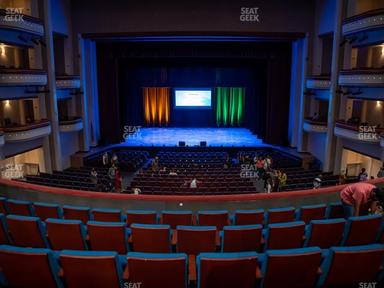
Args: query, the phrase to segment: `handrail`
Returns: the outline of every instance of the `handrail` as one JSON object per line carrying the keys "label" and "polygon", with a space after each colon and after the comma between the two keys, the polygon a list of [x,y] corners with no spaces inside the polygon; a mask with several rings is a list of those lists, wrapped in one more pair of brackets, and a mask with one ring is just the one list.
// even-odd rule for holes
{"label": "handrail", "polygon": [[38,69],[26,69],[8,68],[0,68],[0,74],[33,74],[44,75],[48,73],[44,70]]}
{"label": "handrail", "polygon": [[346,75],[363,74],[377,74],[384,73],[384,69],[376,68],[360,68],[356,69],[352,69],[344,70],[340,70],[340,74],[342,75]]}
{"label": "handrail", "polygon": [[82,118],[80,117],[68,117],[67,119],[63,120],[59,120],[59,125],[70,125],[82,122]]}
{"label": "handrail", "polygon": [[305,118],[304,121],[310,124],[315,125],[323,126],[327,126],[327,122],[325,121],[314,120],[310,118]]}
{"label": "handrail", "polygon": [[[336,120],[335,122],[335,126],[341,128],[355,131],[360,132],[359,130],[359,126],[365,126],[361,124],[353,124],[347,123],[343,120]],[[380,134],[380,133],[384,132],[384,128],[380,128],[375,128],[376,132]]]}
{"label": "handrail", "polygon": [[375,16],[379,15],[384,14],[384,9],[382,8],[378,8],[380,9],[376,9],[370,10],[366,12],[355,15],[347,18],[343,20],[343,24],[354,22],[368,17]]}
{"label": "handrail", "polygon": [[26,131],[43,127],[45,127],[50,125],[50,121],[47,119],[41,119],[41,120],[33,122],[33,123],[11,127],[0,127],[0,130],[6,133],[10,133],[17,132]]}
{"label": "handrail", "polygon": [[[33,184],[25,182],[5,179],[0,179],[0,185],[4,185],[24,189],[48,193],[55,194],[79,197],[84,197],[94,199],[107,199],[128,200],[151,201],[174,202],[221,202],[250,201],[270,199],[278,199],[294,197],[296,198],[312,196],[318,196],[331,194],[339,192],[349,184],[332,186],[313,190],[301,190],[286,192],[262,193],[244,194],[222,195],[205,195],[201,196],[193,195],[189,196],[173,195],[145,195],[123,194],[116,193],[94,192],[80,190],[76,190]],[[384,184],[384,178],[377,178],[377,179],[366,181],[369,183],[376,184],[380,183]]]}

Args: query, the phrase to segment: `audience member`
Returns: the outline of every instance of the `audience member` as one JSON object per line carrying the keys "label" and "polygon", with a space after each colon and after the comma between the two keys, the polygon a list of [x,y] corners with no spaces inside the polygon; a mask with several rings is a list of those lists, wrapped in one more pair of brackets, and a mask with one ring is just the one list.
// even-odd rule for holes
{"label": "audience member", "polygon": [[368,175],[365,168],[362,168],[361,171],[358,176],[359,181],[366,181],[368,179]]}
{"label": "audience member", "polygon": [[377,178],[384,178],[384,166],[382,166],[378,172],[377,174]]}
{"label": "audience member", "polygon": [[317,189],[321,188],[321,182],[322,182],[321,178],[317,177],[316,177],[313,182],[313,189]]}
{"label": "audience member", "polygon": [[93,184],[97,184],[98,182],[98,174],[95,168],[92,168],[91,171],[90,176],[91,174],[91,181]]}
{"label": "audience member", "polygon": [[108,166],[109,164],[109,156],[108,152],[105,152],[102,157],[102,161],[104,166]]}

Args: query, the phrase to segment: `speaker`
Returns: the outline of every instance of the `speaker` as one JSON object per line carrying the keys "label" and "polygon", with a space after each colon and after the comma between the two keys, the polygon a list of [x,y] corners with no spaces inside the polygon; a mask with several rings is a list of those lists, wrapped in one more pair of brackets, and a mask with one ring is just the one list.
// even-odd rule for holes
{"label": "speaker", "polygon": [[185,147],[186,144],[185,141],[179,141],[178,146],[181,147]]}
{"label": "speaker", "polygon": [[200,147],[207,147],[207,142],[205,141],[200,141]]}

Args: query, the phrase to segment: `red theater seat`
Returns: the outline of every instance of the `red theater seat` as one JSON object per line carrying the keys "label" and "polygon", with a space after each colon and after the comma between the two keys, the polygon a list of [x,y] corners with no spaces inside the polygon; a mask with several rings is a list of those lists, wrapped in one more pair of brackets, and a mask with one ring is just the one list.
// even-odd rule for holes
{"label": "red theater seat", "polygon": [[62,218],[62,213],[61,213],[59,205],[54,204],[44,203],[35,202],[33,205],[35,211],[35,215],[41,219],[43,221],[44,221],[49,218]]}
{"label": "red theater seat", "polygon": [[320,204],[322,205],[316,205],[304,206],[300,207],[299,211],[298,220],[304,221],[307,224],[309,224],[311,220],[320,220],[325,218],[326,208],[328,207],[324,204]]}
{"label": "red theater seat", "polygon": [[8,214],[22,215],[25,216],[33,216],[32,209],[32,203],[28,201],[18,200],[14,200],[8,199],[7,202],[7,206]]}
{"label": "red theater seat", "polygon": [[189,255],[196,255],[202,252],[216,252],[216,227],[212,226],[177,226],[177,251]]}
{"label": "red theater seat", "polygon": [[127,217],[127,225],[129,226],[134,223],[143,224],[157,224],[157,215],[156,211],[138,210],[128,210],[126,211]]}
{"label": "red theater seat", "polygon": [[295,209],[292,207],[289,207],[285,208],[277,208],[269,209],[267,213],[267,223],[269,224],[287,222],[295,221]]}
{"label": "red theater seat", "polygon": [[127,258],[128,264],[124,274],[125,277],[127,277],[126,281],[132,283],[141,283],[141,286],[147,288],[156,288],[160,287],[173,288],[178,288],[187,287],[187,255],[182,253],[164,254],[158,253],[154,254],[150,253],[145,253],[129,252]]}
{"label": "red theater seat", "polygon": [[312,220],[310,224],[307,228],[305,245],[303,245],[307,247],[316,246],[325,249],[329,248],[333,246],[340,246],[343,236],[344,227],[346,221],[342,217],[337,219],[317,220]]}
{"label": "red theater seat", "polygon": [[259,224],[263,225],[264,221],[264,210],[260,209],[256,210],[237,210],[235,211],[234,220],[234,224],[239,225],[252,225]]}
{"label": "red theater seat", "polygon": [[285,249],[298,248],[302,247],[304,237],[305,223],[302,221],[297,221],[295,222],[288,223],[272,224],[268,225],[266,232],[266,240],[265,249]]}
{"label": "red theater seat", "polygon": [[64,205],[63,207],[63,211],[64,219],[75,220],[79,220],[83,222],[84,224],[88,222],[90,219],[90,209],[89,207],[73,206],[68,205]]}
{"label": "red theater seat", "polygon": [[54,250],[62,250],[66,249],[77,250],[86,250],[87,246],[85,241],[86,235],[84,224],[79,220],[67,220],[50,218],[45,221],[48,236],[51,247]]}
{"label": "red theater seat", "polygon": [[8,212],[6,204],[6,198],[4,197],[0,197],[0,214],[7,214]]}
{"label": "red theater seat", "polygon": [[109,222],[120,222],[122,221],[121,212],[119,209],[96,209],[96,208],[92,210],[93,218],[94,221]]}
{"label": "red theater seat", "polygon": [[316,281],[319,275],[322,258],[321,251],[318,247],[305,248],[284,250],[272,250],[266,252],[266,259],[263,264],[262,269],[263,278],[262,281],[262,287],[266,288],[273,287],[315,287]]}
{"label": "red theater seat", "polygon": [[162,211],[161,216],[161,224],[163,224],[170,225],[171,229],[175,229],[179,225],[184,225],[188,226],[189,225],[193,225],[193,215],[192,211]]}
{"label": "red theater seat", "polygon": [[328,207],[327,216],[327,218],[344,218],[344,211],[342,203],[338,202],[334,203],[330,203]]}
{"label": "red theater seat", "polygon": [[350,217],[347,222],[345,226],[344,236],[342,241],[342,245],[345,246],[362,245],[374,243],[376,242],[379,231],[380,225],[383,219],[381,215],[372,215],[369,216]]}
{"label": "red theater seat", "polygon": [[258,270],[257,254],[254,252],[241,252],[237,253],[203,253],[197,256],[196,262],[198,278],[198,288],[224,287],[255,287],[256,281],[256,274]]}
{"label": "red theater seat", "polygon": [[218,230],[222,230],[224,226],[229,225],[229,222],[228,211],[217,211],[211,210],[213,211],[199,211],[198,214],[198,221],[199,225],[204,226],[216,226]]}
{"label": "red theater seat", "polygon": [[123,222],[104,222],[90,221],[87,223],[90,246],[92,250],[105,251],[115,251],[121,254],[126,254],[128,251],[128,232]]}
{"label": "red theater seat", "polygon": [[162,225],[140,224],[131,224],[132,236],[133,251],[137,252],[162,253],[167,253],[171,252],[171,240],[170,225]]}
{"label": "red theater seat", "polygon": [[235,226],[226,226],[223,228],[222,245],[222,252],[231,252],[254,251],[258,251],[260,250],[262,234],[262,225],[237,225]]}
{"label": "red theater seat", "polygon": [[6,223],[5,216],[2,214],[0,214],[0,245],[3,244],[9,244],[8,229]]}

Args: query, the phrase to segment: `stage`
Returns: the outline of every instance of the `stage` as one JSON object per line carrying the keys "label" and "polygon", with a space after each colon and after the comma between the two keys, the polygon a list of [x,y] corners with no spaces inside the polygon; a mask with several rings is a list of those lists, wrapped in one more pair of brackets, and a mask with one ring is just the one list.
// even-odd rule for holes
{"label": "stage", "polygon": [[201,141],[207,141],[207,146],[216,147],[255,147],[263,145],[262,139],[260,139],[249,130],[245,128],[141,128],[135,133],[127,137],[124,143],[120,143],[125,146],[157,146],[159,147],[164,146],[168,147],[177,146],[180,141],[184,141],[187,146],[199,146]]}

